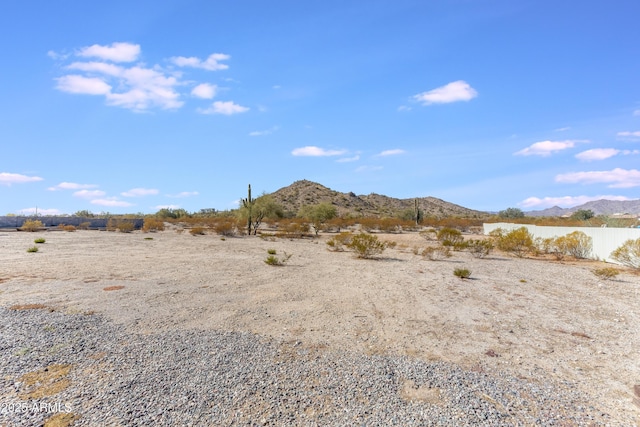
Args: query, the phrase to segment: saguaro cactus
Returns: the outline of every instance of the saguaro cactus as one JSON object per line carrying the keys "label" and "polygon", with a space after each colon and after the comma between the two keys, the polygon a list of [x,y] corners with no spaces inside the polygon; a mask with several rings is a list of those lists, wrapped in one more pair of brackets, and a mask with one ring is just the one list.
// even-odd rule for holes
{"label": "saguaro cactus", "polygon": [[249,183],[248,188],[248,196],[246,199],[242,199],[243,206],[247,209],[248,213],[247,226],[247,233],[250,237],[251,234],[252,224],[252,210],[253,206],[255,203],[255,199],[252,199],[251,192],[251,186]]}

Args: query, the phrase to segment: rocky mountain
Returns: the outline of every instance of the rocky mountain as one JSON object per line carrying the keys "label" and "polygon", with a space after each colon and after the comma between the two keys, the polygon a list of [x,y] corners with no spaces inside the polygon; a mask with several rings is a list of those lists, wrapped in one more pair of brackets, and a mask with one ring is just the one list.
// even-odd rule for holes
{"label": "rocky mountain", "polygon": [[570,208],[561,208],[557,206],[542,210],[525,212],[526,215],[531,216],[558,216],[569,215],[579,210],[591,210],[597,215],[629,214],[636,215],[640,215],[640,200],[618,201],[601,199]]}
{"label": "rocky mountain", "polygon": [[[313,205],[324,202],[331,203],[337,208],[339,215],[368,216],[394,216],[406,211],[414,209],[415,199],[399,199],[373,193],[368,195],[357,195],[353,192],[345,193],[336,191],[314,182],[306,180],[300,180],[271,194],[275,201],[283,206],[287,212],[296,214],[303,205]],[[487,213],[470,209],[432,197],[417,198],[419,207],[424,215],[445,216],[482,217],[488,216]]]}

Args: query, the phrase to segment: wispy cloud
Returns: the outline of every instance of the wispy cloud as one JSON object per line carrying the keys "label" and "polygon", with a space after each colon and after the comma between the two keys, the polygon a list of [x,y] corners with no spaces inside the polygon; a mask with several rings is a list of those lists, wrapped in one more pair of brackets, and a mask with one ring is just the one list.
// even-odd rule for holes
{"label": "wispy cloud", "polygon": [[90,201],[90,203],[97,205],[111,207],[127,207],[134,206],[133,204],[125,201],[119,200],[118,199],[114,197],[109,197],[111,198],[95,199]]}
{"label": "wispy cloud", "polygon": [[278,126],[274,126],[269,129],[260,131],[253,131],[249,133],[249,136],[263,136],[271,134],[279,130],[279,127]]}
{"label": "wispy cloud", "polygon": [[608,187],[613,188],[630,188],[640,186],[640,171],[633,169],[629,170],[618,168],[608,171],[589,171],[561,174],[556,176],[556,182],[567,183],[594,184],[609,184]]}
{"label": "wispy cloud", "polygon": [[141,197],[151,195],[156,195],[160,192],[156,189],[136,188],[121,193],[122,196],[127,197]]}
{"label": "wispy cloud", "polygon": [[346,150],[329,150],[325,149],[315,146],[306,146],[304,147],[296,148],[290,153],[294,156],[309,156],[313,157],[334,156],[342,155],[346,153]]}
{"label": "wispy cloud", "polygon": [[19,184],[33,182],[42,181],[43,178],[36,176],[29,176],[20,174],[3,172],[0,175],[0,185],[10,186],[13,184]]}
{"label": "wispy cloud", "polygon": [[425,105],[449,103],[461,101],[468,101],[478,96],[477,91],[470,86],[466,81],[458,80],[432,90],[421,93],[413,96],[413,99]]}
{"label": "wispy cloud", "polygon": [[191,94],[196,97],[204,99],[211,99],[215,97],[218,88],[217,85],[207,83],[203,83],[196,86],[192,89]]}
{"label": "wispy cloud", "polygon": [[209,108],[205,109],[197,109],[202,114],[216,114],[231,115],[235,114],[242,113],[249,111],[249,108],[236,104],[232,101],[215,101]]}
{"label": "wispy cloud", "polygon": [[106,192],[99,190],[80,190],[73,193],[73,196],[83,198],[90,199],[99,198],[105,196]]}
{"label": "wispy cloud", "polygon": [[603,149],[597,149],[587,150],[576,155],[575,157],[581,160],[586,161],[602,160],[618,155],[640,155],[640,150],[622,150],[611,148],[605,148]]}
{"label": "wispy cloud", "polygon": [[625,139],[634,140],[640,139],[640,131],[623,131],[617,133],[617,137],[621,139]]}
{"label": "wispy cloud", "polygon": [[571,207],[580,205],[592,201],[604,199],[609,200],[623,201],[631,199],[624,196],[603,195],[599,196],[583,196],[543,197],[545,198],[530,197],[519,203],[519,205],[525,208],[546,208],[555,206],[564,207]]}
{"label": "wispy cloud", "polygon": [[115,62],[131,62],[137,59],[141,52],[140,45],[123,42],[113,42],[110,46],[106,46],[95,44],[91,46],[81,48],[76,55],[83,57],[94,57]]}
{"label": "wispy cloud", "polygon": [[186,57],[180,56],[170,58],[171,62],[180,67],[190,67],[208,70],[209,71],[227,70],[230,67],[226,64],[219,63],[222,61],[230,60],[230,55],[218,53],[215,53],[210,55],[207,59],[203,60],[196,57]]}
{"label": "wispy cloud", "polygon": [[562,132],[567,131],[571,129],[571,127],[564,127],[556,129],[553,131],[558,132]]}
{"label": "wispy cloud", "polygon": [[360,155],[358,155],[356,154],[355,156],[342,158],[336,160],[336,162],[340,162],[341,163],[358,161],[360,159]]}
{"label": "wispy cloud", "polygon": [[154,207],[154,208],[158,210],[163,209],[179,209],[180,207],[180,205],[170,204],[168,205],[158,205]]}
{"label": "wispy cloud", "polygon": [[589,142],[585,140],[574,140],[554,141],[543,141],[537,142],[513,154],[523,156],[536,155],[545,157],[549,156],[553,153],[565,150],[574,147],[576,143],[585,142]]}
{"label": "wispy cloud", "polygon": [[78,190],[94,188],[98,187],[97,185],[91,184],[82,184],[70,182],[62,182],[56,186],[50,187],[46,190],[52,191],[65,190]]}
{"label": "wispy cloud", "polygon": [[191,197],[199,195],[199,192],[195,191],[190,191],[192,192],[186,191],[175,194],[167,195],[167,197],[174,198],[182,198]]}
{"label": "wispy cloud", "polygon": [[408,106],[402,105],[397,108],[397,111],[402,112],[407,112],[412,110],[412,108]]}
{"label": "wispy cloud", "polygon": [[405,150],[401,149],[388,149],[390,150],[385,150],[376,155],[378,157],[383,157],[395,155],[404,154],[405,152]]}

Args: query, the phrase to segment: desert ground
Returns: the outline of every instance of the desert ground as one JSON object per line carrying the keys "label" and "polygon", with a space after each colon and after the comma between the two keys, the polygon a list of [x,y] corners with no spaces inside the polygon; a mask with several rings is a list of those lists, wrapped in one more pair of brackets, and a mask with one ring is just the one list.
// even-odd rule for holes
{"label": "desert ground", "polygon": [[[295,239],[248,237],[195,236],[169,229],[157,233],[89,231],[53,231],[33,233],[0,230],[0,309],[38,304],[56,312],[98,315],[133,333],[147,335],[179,330],[207,330],[249,332],[274,342],[291,343],[320,353],[347,352],[368,355],[395,355],[427,361],[442,361],[458,365],[461,369],[492,374],[505,373],[532,382],[563,384],[584,393],[599,416],[594,425],[640,425],[639,387],[640,381],[640,274],[625,268],[615,280],[600,280],[592,271],[605,264],[589,261],[518,258],[495,251],[480,260],[465,252],[454,252],[452,258],[432,261],[415,254],[413,248],[434,245],[416,233],[378,234],[379,239],[397,242],[376,259],[357,259],[352,251],[330,252],[324,242],[333,235],[327,233],[317,238]],[[277,255],[292,254],[283,267],[266,265],[267,250],[275,248]],[[26,252],[37,236],[47,239],[35,254]],[[452,273],[459,266],[472,271],[470,279],[460,279]]]}

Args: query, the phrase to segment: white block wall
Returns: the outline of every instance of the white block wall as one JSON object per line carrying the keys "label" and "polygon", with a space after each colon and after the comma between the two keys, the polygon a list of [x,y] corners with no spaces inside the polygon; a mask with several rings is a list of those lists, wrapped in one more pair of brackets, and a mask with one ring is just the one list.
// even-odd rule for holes
{"label": "white block wall", "polygon": [[485,235],[498,228],[510,231],[525,226],[534,237],[546,238],[563,236],[576,231],[580,231],[591,237],[593,245],[592,258],[617,263],[610,258],[611,253],[625,242],[630,239],[634,240],[640,238],[640,228],[608,228],[586,227],[570,227],[540,226],[525,224],[501,223],[488,223],[483,225]]}

